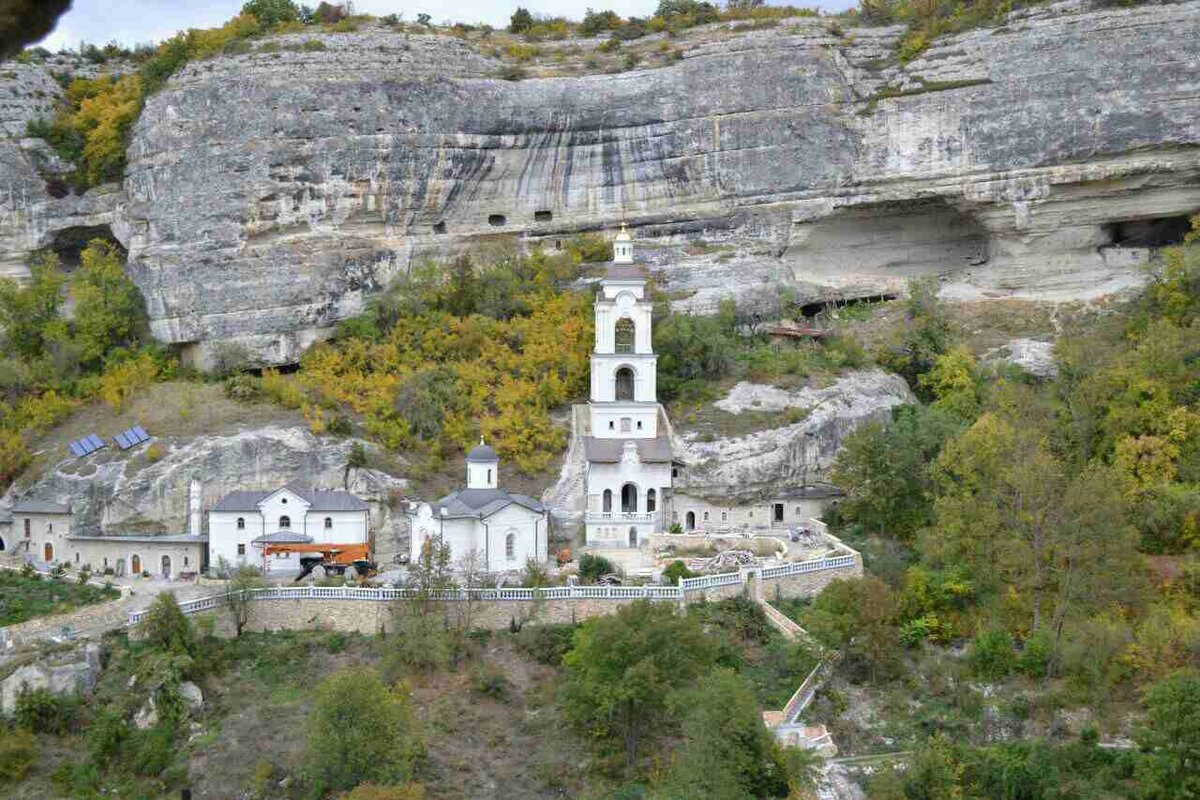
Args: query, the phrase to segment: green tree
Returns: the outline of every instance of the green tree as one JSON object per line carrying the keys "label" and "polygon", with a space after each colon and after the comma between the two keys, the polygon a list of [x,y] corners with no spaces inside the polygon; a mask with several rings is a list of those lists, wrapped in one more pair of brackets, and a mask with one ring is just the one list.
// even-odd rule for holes
{"label": "green tree", "polygon": [[920,376],[932,369],[938,357],[947,351],[951,345],[953,333],[944,308],[938,299],[938,283],[935,277],[910,279],[905,307],[905,323],[898,342],[884,358],[886,363],[906,378],[922,399],[930,399],[920,386]]}
{"label": "green tree", "polygon": [[98,364],[113,348],[135,345],[146,325],[145,305],[139,289],[124,272],[121,252],[114,244],[97,238],[82,252],[80,269],[72,276],[70,291],[74,304],[74,320],[75,338],[80,347],[81,358],[87,363]]}
{"label": "green tree", "polygon": [[877,682],[896,673],[900,665],[900,645],[896,597],[886,584],[873,576],[860,579],[834,580],[820,592],[804,615],[804,627],[823,644],[842,650],[844,667],[851,676]]}
{"label": "green tree", "polygon": [[971,421],[980,411],[980,385],[976,372],[976,361],[966,346],[957,346],[939,356],[929,372],[919,377],[919,385],[933,397],[932,407],[949,413],[965,421]]}
{"label": "green tree", "polygon": [[962,422],[947,412],[923,406],[900,406],[892,411],[893,421],[887,426],[872,423],[859,427],[846,440],[836,459],[833,479],[848,495],[841,505],[842,513],[849,519],[862,525],[866,531],[910,541],[918,530],[928,524],[931,518],[933,481],[930,469],[946,441],[962,429]]}
{"label": "green tree", "polygon": [[153,600],[145,617],[140,624],[140,631],[146,643],[151,647],[163,652],[193,657],[197,654],[197,644],[193,628],[189,620],[182,612],[172,592],[161,592]]}
{"label": "green tree", "polygon": [[1143,751],[1136,768],[1143,796],[1152,800],[1178,800],[1200,797],[1200,672],[1189,670],[1172,674],[1149,687],[1145,693],[1146,723],[1137,733],[1137,742]]}
{"label": "green tree", "polygon": [[320,683],[314,693],[314,706],[309,720],[307,761],[313,782],[320,791],[347,790],[365,782],[396,784],[409,780],[423,749],[420,740],[415,732],[410,703],[406,696],[389,689],[374,670],[357,666],[335,672]]}
{"label": "green tree", "polygon": [[787,763],[772,735],[764,726],[756,695],[743,678],[734,671],[722,669],[704,676],[695,687],[680,691],[673,699],[674,712],[681,718],[680,730],[683,738],[662,781],[650,794],[651,800],[690,800],[695,797],[710,800],[741,800],[745,798],[780,798],[789,796],[790,786]]}
{"label": "green tree", "polygon": [[712,666],[718,653],[716,644],[692,617],[678,615],[670,605],[638,601],[620,609],[616,614],[587,620],[576,632],[574,648],[564,656],[565,682],[562,697],[567,717],[605,746],[619,746],[629,766],[635,761],[646,738],[657,733],[668,716],[667,697],[672,690],[687,686]]}
{"label": "green tree", "polygon": [[34,259],[30,266],[30,280],[23,286],[11,279],[0,279],[0,325],[3,329],[5,352],[29,361],[44,355],[50,342],[67,339],[67,327],[60,314],[65,279],[57,256],[51,253]]}
{"label": "green tree", "polygon": [[235,628],[236,636],[240,637],[249,620],[253,602],[252,597],[252,592],[266,585],[260,571],[252,565],[246,564],[240,564],[233,573],[227,586],[228,595],[227,602],[227,608]]}
{"label": "green tree", "polygon": [[535,21],[532,14],[528,10],[523,7],[518,7],[511,16],[509,28],[510,32],[519,34],[530,30],[533,26]]}
{"label": "green tree", "polygon": [[274,27],[282,22],[291,22],[299,20],[299,8],[290,0],[250,0],[242,6],[241,13],[253,15],[262,26],[269,28]]}

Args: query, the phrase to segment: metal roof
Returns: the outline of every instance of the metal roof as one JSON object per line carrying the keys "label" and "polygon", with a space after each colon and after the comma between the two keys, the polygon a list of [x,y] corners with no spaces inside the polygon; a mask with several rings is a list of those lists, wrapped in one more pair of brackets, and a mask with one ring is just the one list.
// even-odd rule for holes
{"label": "metal roof", "polygon": [[590,462],[603,463],[617,463],[621,461],[626,441],[636,443],[639,458],[642,462],[655,463],[672,461],[672,452],[669,439],[665,434],[652,439],[616,438],[603,439],[590,436],[584,437],[586,459]]}
{"label": "metal roof", "polygon": [[[314,490],[298,484],[289,484],[283,487],[306,501],[311,512],[337,511],[366,511],[369,507],[364,501],[349,492],[333,490]],[[240,511],[257,512],[262,501],[280,489],[270,490],[240,490],[228,494],[211,507],[210,511],[227,512]]]}
{"label": "metal roof", "polygon": [[476,446],[467,454],[466,459],[469,462],[494,462],[499,460],[497,453],[492,447],[482,443]]}
{"label": "metal roof", "polygon": [[30,499],[17,502],[12,509],[12,513],[55,514],[70,514],[71,510],[69,506],[47,501],[35,499]]}
{"label": "metal roof", "polygon": [[138,543],[177,544],[184,544],[193,543],[202,544],[208,541],[208,535],[172,534],[138,534],[136,535],[71,535],[67,537],[67,541],[129,542]]}
{"label": "metal roof", "polygon": [[612,263],[607,268],[605,276],[602,280],[607,281],[630,282],[645,282],[646,278],[642,268],[634,264],[618,264]]}
{"label": "metal roof", "polygon": [[538,501],[525,495],[511,494],[501,489],[491,488],[462,489],[449,494],[433,504],[435,516],[447,518],[461,518],[465,517],[482,519],[490,516],[512,504],[516,504],[536,513],[544,513],[546,508]]}
{"label": "metal roof", "polygon": [[287,530],[280,530],[272,533],[261,535],[253,539],[252,543],[260,544],[267,543],[286,544],[305,543],[309,543],[313,541],[313,537],[295,531]]}

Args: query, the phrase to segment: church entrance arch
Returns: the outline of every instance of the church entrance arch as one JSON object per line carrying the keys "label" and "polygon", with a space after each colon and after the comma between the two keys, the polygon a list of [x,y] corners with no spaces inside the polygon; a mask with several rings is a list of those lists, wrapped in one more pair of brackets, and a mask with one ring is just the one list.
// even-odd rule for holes
{"label": "church entrance arch", "polygon": [[691,531],[695,529],[695,525],[696,519],[694,511],[687,511],[685,518],[685,527],[687,531]]}
{"label": "church entrance arch", "polygon": [[615,376],[615,400],[620,401],[634,401],[634,389],[635,377],[632,368],[627,366],[623,366],[617,369]]}
{"label": "church entrance arch", "polygon": [[161,559],[161,573],[163,578],[171,578],[171,559],[169,555],[163,555]]}
{"label": "church entrance arch", "polygon": [[136,577],[140,575],[142,571],[141,559],[139,555],[134,554],[131,559],[131,575]]}
{"label": "church entrance arch", "polygon": [[43,560],[47,563],[53,562],[54,558],[54,549],[52,543],[44,543],[44,558]]}
{"label": "church entrance arch", "polygon": [[638,490],[636,485],[632,483],[626,483],[621,490],[621,510],[625,513],[636,513],[638,509]]}

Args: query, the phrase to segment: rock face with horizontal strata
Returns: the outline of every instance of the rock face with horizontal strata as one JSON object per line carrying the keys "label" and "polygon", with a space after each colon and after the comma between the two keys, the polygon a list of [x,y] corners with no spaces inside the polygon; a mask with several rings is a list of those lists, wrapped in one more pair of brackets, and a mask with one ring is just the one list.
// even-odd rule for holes
{"label": "rock face with horizontal strata", "polygon": [[[160,338],[208,352],[214,342],[240,340],[267,362],[287,363],[418,257],[445,256],[505,233],[536,242],[629,220],[642,242],[664,246],[644,253],[692,307],[704,310],[720,296],[788,283],[808,297],[895,289],[910,274],[940,274],[951,296],[1087,297],[1121,290],[1142,280],[1137,254],[1109,251],[1123,221],[1186,215],[1200,207],[1200,1],[1100,10],[1074,0],[1011,13],[1004,25],[940,39],[906,66],[893,62],[900,28],[837,29],[830,21],[798,18],[759,32],[697,30],[678,40],[683,58],[672,66],[608,75],[497,81],[501,63],[450,37],[401,35],[383,32],[280,36],[280,49],[192,63],[149,101],[132,135],[123,199],[109,212]],[[41,243],[67,213],[31,190],[0,200],[0,249]],[[725,247],[690,257],[678,246],[695,236]],[[325,50],[302,50],[309,38],[321,38]]]}

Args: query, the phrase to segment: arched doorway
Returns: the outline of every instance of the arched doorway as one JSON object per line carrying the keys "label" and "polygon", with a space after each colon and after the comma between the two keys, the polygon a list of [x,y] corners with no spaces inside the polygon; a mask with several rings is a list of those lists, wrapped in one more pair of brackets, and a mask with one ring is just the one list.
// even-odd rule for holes
{"label": "arched doorway", "polygon": [[636,513],[638,510],[638,491],[637,486],[631,483],[626,483],[621,490],[621,510],[625,513]]}
{"label": "arched doorway", "polygon": [[602,497],[602,512],[607,513],[611,513],[612,509],[612,491],[609,489],[604,489]]}
{"label": "arched doorway", "polygon": [[638,546],[637,527],[630,527],[628,535],[628,543],[631,548],[635,548]]}
{"label": "arched doorway", "polygon": [[620,401],[630,401],[634,400],[634,373],[631,367],[624,366],[619,368],[616,372],[615,379],[615,400]]}
{"label": "arched doorway", "polygon": [[655,489],[651,488],[646,492],[646,510],[648,513],[652,513],[656,511],[656,506],[657,494]]}
{"label": "arched doorway", "polygon": [[685,516],[685,528],[687,531],[691,531],[695,529],[695,525],[696,519],[694,511],[688,511]]}
{"label": "arched doorway", "polygon": [[119,578],[124,577],[126,573],[126,562],[122,557],[116,560],[114,572],[115,576]]}
{"label": "arched doorway", "polygon": [[163,578],[171,578],[171,559],[169,555],[163,555],[161,559],[161,573]]}
{"label": "arched doorway", "polygon": [[44,544],[44,561],[48,563],[53,562],[54,558],[54,549],[52,544],[48,542]]}
{"label": "arched doorway", "polygon": [[142,571],[141,559],[139,555],[136,554],[131,557],[131,575],[135,577],[140,575]]}

